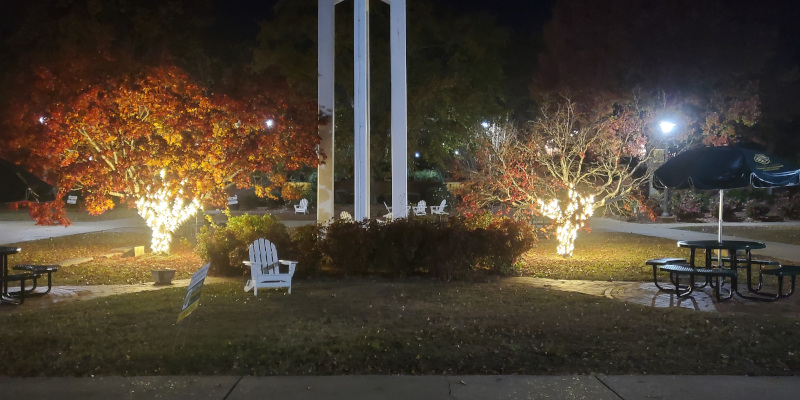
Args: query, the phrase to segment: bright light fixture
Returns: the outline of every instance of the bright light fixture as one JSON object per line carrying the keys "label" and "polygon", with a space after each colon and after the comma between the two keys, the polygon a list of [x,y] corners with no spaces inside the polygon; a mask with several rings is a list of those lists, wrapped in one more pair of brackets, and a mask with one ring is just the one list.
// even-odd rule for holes
{"label": "bright light fixture", "polygon": [[268,128],[272,128],[274,125],[274,120],[272,119],[267,119],[265,123],[267,127]]}
{"label": "bright light fixture", "polygon": [[481,125],[484,129],[488,129],[490,125],[487,121],[483,121],[481,124]]}
{"label": "bright light fixture", "polygon": [[676,124],[669,121],[661,121],[659,124],[660,130],[661,128],[662,133],[667,134],[673,131],[673,130],[676,126]]}

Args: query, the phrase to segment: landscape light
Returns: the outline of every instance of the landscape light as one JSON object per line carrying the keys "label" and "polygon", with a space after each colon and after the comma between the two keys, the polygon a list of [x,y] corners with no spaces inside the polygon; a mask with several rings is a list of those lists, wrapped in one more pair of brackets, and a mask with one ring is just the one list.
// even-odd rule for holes
{"label": "landscape light", "polygon": [[272,128],[274,125],[274,120],[272,119],[267,119],[265,123],[267,127],[268,128]]}

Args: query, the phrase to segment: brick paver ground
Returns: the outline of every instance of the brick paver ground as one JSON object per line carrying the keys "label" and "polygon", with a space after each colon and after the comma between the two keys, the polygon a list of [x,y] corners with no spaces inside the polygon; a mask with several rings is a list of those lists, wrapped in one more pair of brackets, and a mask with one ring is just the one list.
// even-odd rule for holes
{"label": "brick paver ground", "polygon": [[659,291],[652,282],[620,282],[572,280],[560,280],[522,277],[515,278],[523,281],[532,286],[541,288],[582,293],[637,304],[659,308],[674,307],[709,312],[738,312],[782,315],[800,318],[800,294],[774,302],[767,302],[744,299],[735,295],[731,300],[717,302],[710,287],[694,291],[691,297],[679,298],[675,295]]}

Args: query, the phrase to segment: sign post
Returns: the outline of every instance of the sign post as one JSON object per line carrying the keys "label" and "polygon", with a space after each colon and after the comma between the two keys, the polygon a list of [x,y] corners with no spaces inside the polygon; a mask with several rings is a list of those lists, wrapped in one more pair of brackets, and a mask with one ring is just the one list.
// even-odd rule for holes
{"label": "sign post", "polygon": [[177,321],[178,323],[192,312],[198,307],[202,288],[210,266],[210,263],[205,265],[193,274],[189,284],[187,290],[183,303],[182,308]]}

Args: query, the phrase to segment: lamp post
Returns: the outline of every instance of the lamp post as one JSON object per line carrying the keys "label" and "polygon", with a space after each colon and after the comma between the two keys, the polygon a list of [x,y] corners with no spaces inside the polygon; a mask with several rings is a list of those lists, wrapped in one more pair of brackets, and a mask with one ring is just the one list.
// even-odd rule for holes
{"label": "lamp post", "polygon": [[[659,123],[659,126],[664,136],[667,137],[669,136],[676,126],[676,124],[672,122],[664,120]],[[662,217],[667,217],[670,215],[668,210],[669,202],[669,190],[666,186],[664,189],[664,194],[662,210]],[[664,158],[665,164],[669,157],[669,146],[668,141],[665,141]]]}

